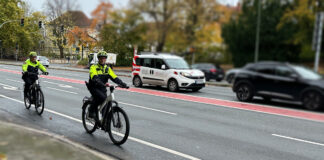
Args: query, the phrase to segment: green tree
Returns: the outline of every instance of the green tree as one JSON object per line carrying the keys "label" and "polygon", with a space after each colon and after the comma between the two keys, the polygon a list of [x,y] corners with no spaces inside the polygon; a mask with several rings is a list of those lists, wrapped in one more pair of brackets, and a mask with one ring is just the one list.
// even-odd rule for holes
{"label": "green tree", "polygon": [[134,45],[138,45],[140,49],[144,45],[143,34],[146,30],[145,26],[142,22],[143,20],[142,16],[138,13],[131,10],[117,10],[110,13],[111,22],[105,25],[102,29],[100,33],[100,38],[99,45],[103,47],[105,51],[118,54],[117,59],[117,65],[130,66],[133,56],[133,49]]}
{"label": "green tree", "polygon": [[16,36],[18,33],[20,29],[20,31],[22,30],[20,26],[19,27],[20,18],[23,17],[23,10],[17,6],[23,1],[17,0],[1,0],[0,3],[0,24],[12,20],[17,20],[14,22],[12,22],[4,24],[0,30],[0,39],[2,42],[2,46],[3,50],[7,53],[9,52],[13,53],[15,47],[17,42],[18,42],[18,37]]}
{"label": "green tree", "polygon": [[[4,0],[0,2],[0,24],[8,21],[12,21],[12,22],[4,24],[0,30],[0,39],[2,42],[2,48],[4,49],[7,58],[14,58],[16,51],[16,43],[18,46],[19,52],[17,57],[23,57],[32,50],[36,50],[39,46],[39,43],[42,38],[38,26],[38,20],[44,20],[45,16],[41,15],[41,13],[37,12],[30,14],[25,10],[29,7],[24,1],[18,0]],[[21,18],[24,18],[24,26],[20,26],[20,22]]]}
{"label": "green tree", "polygon": [[[304,60],[309,60],[313,61],[314,57],[314,52],[312,49],[312,45],[313,35],[315,16],[316,12],[324,11],[324,3],[323,1],[313,0],[295,0],[290,3],[292,3],[291,7],[287,8],[285,13],[282,17],[277,27],[278,29],[282,29],[284,27],[288,25],[294,28],[295,28],[295,32],[293,34],[287,41],[289,43],[295,44],[296,45],[300,45],[302,49],[301,53],[300,58]],[[322,40],[322,53],[324,48],[324,43]],[[319,1],[318,5],[315,3]]]}
{"label": "green tree", "polygon": [[[290,39],[296,31],[296,28],[290,25],[285,25],[280,28],[276,27],[279,25],[281,19],[285,12],[288,7],[291,7],[289,0],[285,1],[281,0],[265,0],[262,4],[262,15],[260,35],[259,61],[266,60],[298,62],[298,58],[301,51],[301,45],[291,43],[287,40]],[[257,9],[258,5],[257,1],[249,0],[245,0],[242,7],[242,12],[237,19],[233,19],[228,23],[223,26],[223,31],[222,35],[229,51],[232,53],[232,58],[233,62],[236,67],[240,67],[249,62],[253,62],[254,58],[255,41],[256,33],[256,26]]]}
{"label": "green tree", "polygon": [[132,8],[139,12],[139,13],[147,15],[154,21],[154,25],[150,25],[156,32],[153,33],[157,34],[155,41],[150,43],[157,43],[157,48],[155,49],[159,52],[164,50],[164,46],[168,35],[171,29],[177,20],[179,20],[179,13],[183,4],[184,3],[180,0],[140,0],[136,1],[132,1]]}

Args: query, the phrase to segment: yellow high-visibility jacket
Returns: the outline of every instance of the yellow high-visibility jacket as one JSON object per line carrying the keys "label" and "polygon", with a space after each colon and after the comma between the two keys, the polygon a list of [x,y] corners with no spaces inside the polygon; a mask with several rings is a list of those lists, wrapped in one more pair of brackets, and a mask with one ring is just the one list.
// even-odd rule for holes
{"label": "yellow high-visibility jacket", "polygon": [[43,72],[47,72],[46,68],[38,61],[36,59],[36,63],[31,62],[30,59],[27,59],[22,66],[23,73],[24,72],[29,72],[38,73],[38,68]]}

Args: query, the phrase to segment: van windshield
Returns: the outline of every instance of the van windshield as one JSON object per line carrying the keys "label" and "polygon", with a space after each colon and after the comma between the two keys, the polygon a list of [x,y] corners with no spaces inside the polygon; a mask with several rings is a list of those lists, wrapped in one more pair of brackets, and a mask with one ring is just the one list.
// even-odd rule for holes
{"label": "van windshield", "polygon": [[39,56],[39,60],[42,61],[48,60],[47,59],[47,58],[42,56]]}
{"label": "van windshield", "polygon": [[185,60],[181,59],[165,59],[166,64],[171,68],[169,69],[190,69],[189,66]]}

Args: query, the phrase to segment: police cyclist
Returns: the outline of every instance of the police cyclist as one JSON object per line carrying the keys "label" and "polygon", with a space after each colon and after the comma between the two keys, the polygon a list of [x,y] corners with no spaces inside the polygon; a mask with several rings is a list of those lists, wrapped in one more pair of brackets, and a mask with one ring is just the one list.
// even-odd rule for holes
{"label": "police cyclist", "polygon": [[91,65],[89,73],[89,84],[88,88],[93,98],[93,102],[89,108],[89,118],[93,118],[97,121],[98,121],[98,117],[96,116],[98,111],[98,106],[104,102],[107,97],[107,93],[106,84],[108,81],[110,79],[121,87],[124,88],[129,88],[126,83],[125,83],[120,79],[117,76],[109,66],[105,63],[108,55],[107,52],[103,51],[99,51],[97,55],[98,60],[99,60],[98,64],[95,64]]}
{"label": "police cyclist", "polygon": [[37,53],[32,51],[32,52],[29,53],[29,59],[26,60],[22,66],[23,74],[22,79],[24,80],[25,84],[24,93],[25,98],[26,96],[29,91],[30,87],[38,78],[38,69],[39,69],[46,75],[48,75],[48,73],[46,69],[40,62],[36,60],[37,56]]}

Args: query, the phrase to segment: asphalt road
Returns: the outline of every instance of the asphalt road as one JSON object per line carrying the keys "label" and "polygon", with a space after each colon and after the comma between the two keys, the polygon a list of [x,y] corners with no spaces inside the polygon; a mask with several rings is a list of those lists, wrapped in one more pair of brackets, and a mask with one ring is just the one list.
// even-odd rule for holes
{"label": "asphalt road", "polygon": [[[176,94],[169,92],[165,89],[147,86],[139,90],[116,90],[115,95],[117,100],[129,116],[131,124],[130,136],[126,143],[119,147],[114,145],[110,140],[108,134],[100,130],[90,135],[85,132],[81,122],[81,109],[83,97],[90,95],[84,84],[69,82],[52,78],[41,78],[40,82],[45,96],[45,110],[42,116],[38,116],[33,108],[26,110],[22,99],[22,90],[23,82],[19,73],[22,67],[6,65],[0,65],[0,117],[10,121],[61,135],[119,159],[138,159],[142,160],[149,159],[159,160],[172,159],[192,159],[261,160],[283,159],[288,160],[324,160],[324,138],[324,121],[285,114],[292,112],[298,112],[302,115],[315,114],[319,117],[324,117],[323,112],[310,112],[305,110],[297,103],[285,102],[276,100],[268,103],[263,102],[261,98],[256,98],[251,104],[257,104],[256,109],[246,109],[233,107],[237,100],[231,88],[208,86],[198,92],[182,91]],[[88,79],[88,74],[80,72],[49,70],[51,77],[63,77],[67,79],[79,80],[83,81]],[[221,105],[199,102],[204,99],[217,101],[225,103]],[[119,77],[124,81],[131,85],[131,79],[127,77]],[[281,113],[270,112],[279,108]],[[267,111],[258,111],[263,107],[267,107]],[[242,107],[250,105],[239,103]],[[193,99],[184,99],[189,96]]]}

